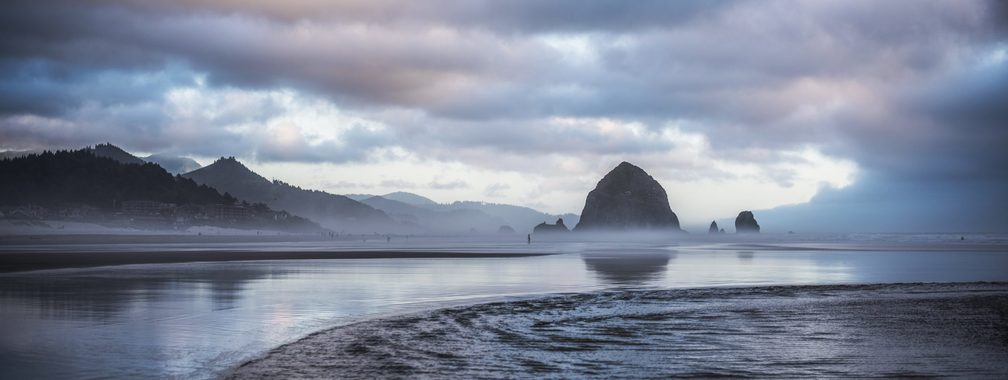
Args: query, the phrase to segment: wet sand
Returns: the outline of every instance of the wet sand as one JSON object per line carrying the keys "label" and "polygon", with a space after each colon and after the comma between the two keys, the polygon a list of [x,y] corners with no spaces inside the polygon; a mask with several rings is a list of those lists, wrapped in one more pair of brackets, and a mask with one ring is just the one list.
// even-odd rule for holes
{"label": "wet sand", "polygon": [[519,249],[502,249],[500,245],[462,245],[430,244],[431,238],[410,238],[399,236],[392,238],[395,243],[386,243],[386,235],[347,235],[331,238],[314,235],[183,235],[174,234],[132,235],[97,235],[91,234],[69,235],[16,235],[0,236],[0,273],[38,270],[136,264],[269,260],[362,259],[500,257],[524,257],[548,254],[549,250],[535,251],[517,242],[509,243]]}
{"label": "wet sand", "polygon": [[[279,251],[305,255],[354,252],[374,258],[385,252],[408,252],[410,258],[331,260],[257,260],[124,265],[0,274],[0,354],[0,378],[218,378],[240,364],[312,333],[357,322],[486,302],[527,299],[547,294],[570,294],[577,303],[558,302],[541,310],[562,310],[607,303],[598,290],[701,288],[736,286],[869,284],[882,283],[1008,281],[1008,252],[995,246],[987,251],[902,251],[770,250],[766,249],[724,250],[740,239],[720,239],[707,244],[664,242],[534,242],[530,245],[503,237],[467,236],[450,239],[430,237],[383,241],[205,242],[54,244],[0,245],[0,253],[25,253],[43,258],[52,253],[146,256],[166,251],[199,254],[198,260],[235,251],[261,259]],[[750,303],[744,299],[671,296],[655,298],[655,304],[672,305],[690,298],[696,307]],[[498,309],[488,309],[486,316],[497,318],[508,331],[523,331],[513,324],[536,316],[514,308],[514,320],[508,318],[515,304],[506,303]],[[648,308],[646,296],[613,301],[611,310]],[[761,239],[775,247],[804,243],[768,236]],[[624,360],[619,355],[649,346],[639,344],[621,348],[607,355]],[[417,258],[418,252],[445,253],[465,258]],[[944,313],[940,303],[923,305],[916,314],[928,315],[932,308]],[[498,253],[552,253],[539,256],[502,258]],[[453,338],[480,340],[483,334],[449,336]],[[876,290],[866,288],[854,293],[870,298]],[[627,318],[627,329],[639,329]],[[699,337],[714,335],[694,329]],[[466,368],[479,371],[478,361]],[[806,326],[821,326],[810,318]],[[557,339],[577,339],[582,333]],[[647,334],[660,337],[663,330]]]}
{"label": "wet sand", "polygon": [[[187,243],[209,243],[213,244],[226,243],[282,242],[297,242],[331,240],[321,238],[316,234],[307,235],[287,234],[277,234],[273,233],[260,235],[251,234],[243,235],[220,235],[208,234],[204,235],[190,234],[83,234],[7,235],[0,234],[0,246],[7,245],[64,245],[87,244],[164,244]],[[343,240],[348,240],[344,236]]]}
{"label": "wet sand", "polygon": [[609,291],[544,297],[450,308],[363,322],[324,331],[270,351],[264,358],[245,363],[229,375],[232,379],[421,377],[426,378],[601,378],[730,377],[753,378],[794,377],[940,377],[1005,378],[1008,374],[1008,283],[790,286],[633,291]]}
{"label": "wet sand", "polygon": [[280,251],[208,250],[206,251],[128,251],[106,252],[6,252],[0,253],[0,272],[13,272],[37,270],[69,268],[80,268],[115,265],[234,261],[271,260],[355,259],[433,258],[513,257],[524,257],[542,255],[545,253],[517,252],[457,252],[443,251],[393,250],[345,251],[338,250],[324,251]]}
{"label": "wet sand", "polygon": [[645,236],[630,238],[620,235],[609,236],[610,240],[600,238],[584,240],[586,236],[574,235],[551,239],[537,238],[531,245],[526,244],[524,236],[486,235],[456,236],[394,236],[387,245],[385,235],[342,235],[331,238],[312,234],[215,235],[165,234],[84,234],[0,235],[0,273],[36,270],[134,264],[267,260],[431,258],[500,257],[519,257],[570,252],[587,248],[623,251],[637,247],[668,249],[684,248],[707,251],[900,251],[1006,252],[1005,238],[1001,236],[972,236],[970,241],[960,241],[957,236],[942,236],[937,239],[901,241],[901,235],[888,236],[883,240],[866,240],[853,237],[825,235],[792,236],[774,235],[752,236]]}

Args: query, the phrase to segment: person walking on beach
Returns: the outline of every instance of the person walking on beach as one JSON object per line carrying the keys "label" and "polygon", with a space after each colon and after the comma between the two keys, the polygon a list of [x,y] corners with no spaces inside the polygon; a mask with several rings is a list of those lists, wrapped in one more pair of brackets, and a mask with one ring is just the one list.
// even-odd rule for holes
{"label": "person walking on beach", "polygon": [[530,246],[531,242],[531,234],[528,234],[527,237],[527,242]]}

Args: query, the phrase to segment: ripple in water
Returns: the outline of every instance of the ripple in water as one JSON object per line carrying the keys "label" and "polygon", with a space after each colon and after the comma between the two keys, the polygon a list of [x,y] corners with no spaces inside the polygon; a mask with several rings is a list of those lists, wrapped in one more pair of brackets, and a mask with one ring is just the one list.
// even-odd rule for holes
{"label": "ripple in water", "polygon": [[450,378],[559,377],[784,377],[955,376],[1003,378],[1008,374],[1008,283],[951,285],[925,284],[734,288],[612,291],[483,304],[358,323],[312,335],[300,341],[275,349],[265,358],[247,363],[232,373],[234,378],[355,377],[397,376]]}

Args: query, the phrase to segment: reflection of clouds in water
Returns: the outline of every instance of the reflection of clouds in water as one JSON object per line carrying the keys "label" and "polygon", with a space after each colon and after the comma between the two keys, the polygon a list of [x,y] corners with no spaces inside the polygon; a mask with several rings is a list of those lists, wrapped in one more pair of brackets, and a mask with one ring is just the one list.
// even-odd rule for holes
{"label": "reflection of clouds in water", "polygon": [[163,297],[175,295],[171,289],[176,289],[182,284],[198,284],[209,292],[213,310],[232,308],[249,281],[287,276],[289,271],[283,267],[268,265],[215,265],[203,263],[178,264],[170,269],[164,266],[134,267],[113,267],[76,272],[72,271],[61,273],[57,276],[17,275],[5,277],[0,286],[0,299],[8,306],[20,304],[30,310],[35,310],[37,317],[44,319],[83,320],[101,320],[118,317],[132,303],[159,302]]}
{"label": "reflection of clouds in water", "polygon": [[656,249],[642,249],[638,250],[598,251],[589,251],[581,254],[582,259],[588,270],[593,272],[602,280],[607,283],[622,285],[629,284],[642,284],[659,279],[666,271],[668,262],[674,257],[675,251]]}
{"label": "reflection of clouds in water", "polygon": [[752,260],[754,256],[754,252],[752,251],[737,251],[737,256],[740,260],[745,261],[750,261]]}

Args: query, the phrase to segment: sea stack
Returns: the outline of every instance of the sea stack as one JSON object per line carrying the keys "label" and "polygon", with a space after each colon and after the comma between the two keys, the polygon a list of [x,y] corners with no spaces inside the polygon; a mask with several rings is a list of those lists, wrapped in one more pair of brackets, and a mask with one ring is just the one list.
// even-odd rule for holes
{"label": "sea stack", "polygon": [[712,222],[710,225],[708,232],[710,234],[716,234],[720,233],[719,230],[718,226],[716,223],[716,221],[712,221]]}
{"label": "sea stack", "polygon": [[735,221],[736,233],[760,233],[760,227],[751,211],[741,211]]}
{"label": "sea stack", "polygon": [[681,231],[677,216],[670,208],[666,192],[661,185],[642,169],[627,162],[622,162],[599,181],[595,189],[588,194],[580,221],[574,229],[579,231],[597,229],[625,230],[640,229],[667,229]]}
{"label": "sea stack", "polygon": [[569,229],[565,225],[562,218],[559,218],[555,224],[549,224],[545,222],[539,224],[535,226],[533,230],[533,234],[550,233],[558,233],[569,232]]}

